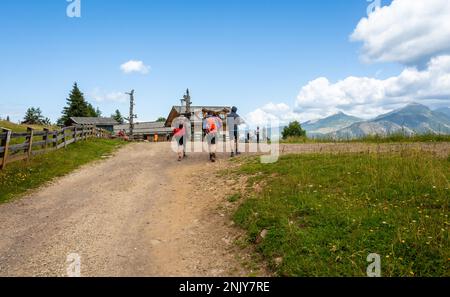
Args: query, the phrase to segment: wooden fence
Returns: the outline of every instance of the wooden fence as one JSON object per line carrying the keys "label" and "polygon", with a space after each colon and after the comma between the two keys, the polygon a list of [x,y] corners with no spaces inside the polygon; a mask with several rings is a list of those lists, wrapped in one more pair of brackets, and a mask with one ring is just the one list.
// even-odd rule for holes
{"label": "wooden fence", "polygon": [[55,131],[51,131],[47,129],[40,131],[30,128],[28,128],[27,132],[12,132],[11,130],[0,128],[0,170],[4,169],[8,163],[10,163],[22,160],[30,160],[33,156],[64,148],[73,143],[91,138],[107,138],[111,135],[108,131],[91,126],[83,125],[85,126],[74,126],[68,127]]}

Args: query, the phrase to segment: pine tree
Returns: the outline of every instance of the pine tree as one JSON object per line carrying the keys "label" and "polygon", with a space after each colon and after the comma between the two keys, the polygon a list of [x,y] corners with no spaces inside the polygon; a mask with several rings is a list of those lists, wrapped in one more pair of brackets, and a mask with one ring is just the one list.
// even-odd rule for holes
{"label": "pine tree", "polygon": [[111,115],[111,117],[121,124],[125,123],[124,122],[124,119],[122,115],[118,109],[117,111],[116,109],[115,114]]}
{"label": "pine tree", "polygon": [[100,107],[97,107],[95,113],[96,113],[96,117],[101,117],[102,115],[102,113],[100,109],[98,108]]}
{"label": "pine tree", "polygon": [[22,124],[35,125],[45,125],[49,124],[50,120],[48,118],[44,118],[44,117],[40,108],[30,107],[32,108],[28,108],[23,121]]}
{"label": "pine tree", "polygon": [[10,118],[9,115],[7,115],[6,120],[8,122],[10,122]]}
{"label": "pine tree", "polygon": [[58,124],[67,126],[71,124],[70,119],[72,117],[98,117],[102,114],[99,109],[95,110],[93,106],[85,100],[84,95],[80,90],[77,83],[75,82],[72,90],[67,99],[67,106],[63,108],[62,117],[58,120]]}

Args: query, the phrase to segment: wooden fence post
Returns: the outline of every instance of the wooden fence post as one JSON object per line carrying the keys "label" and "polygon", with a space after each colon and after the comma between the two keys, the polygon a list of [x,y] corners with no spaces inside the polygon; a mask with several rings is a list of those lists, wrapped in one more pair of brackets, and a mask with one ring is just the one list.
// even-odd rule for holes
{"label": "wooden fence post", "polygon": [[44,128],[45,135],[43,137],[44,142],[45,140],[44,149],[45,150],[47,150],[48,143],[49,137],[49,130],[48,128]]}
{"label": "wooden fence post", "polygon": [[33,140],[34,133],[34,129],[28,126],[27,131],[29,134],[29,136],[27,136],[28,147],[27,152],[27,161],[29,161],[31,157],[32,152]]}
{"label": "wooden fence post", "polygon": [[73,131],[73,135],[75,136],[73,136],[75,140],[73,141],[76,142],[77,142],[77,127],[75,126]]}
{"label": "wooden fence post", "polygon": [[53,143],[52,147],[55,149],[57,148],[58,142],[58,131],[53,131],[53,135],[52,137]]}
{"label": "wooden fence post", "polygon": [[4,149],[2,160],[3,160],[1,165],[0,169],[4,169],[6,166],[6,161],[7,163],[9,145],[11,137],[12,131],[7,129],[2,129],[2,133],[6,133],[6,138],[1,141],[1,146],[5,148]]}
{"label": "wooden fence post", "polygon": [[64,147],[65,149],[67,147],[66,138],[66,130],[65,127],[62,131],[63,135],[63,139]]}

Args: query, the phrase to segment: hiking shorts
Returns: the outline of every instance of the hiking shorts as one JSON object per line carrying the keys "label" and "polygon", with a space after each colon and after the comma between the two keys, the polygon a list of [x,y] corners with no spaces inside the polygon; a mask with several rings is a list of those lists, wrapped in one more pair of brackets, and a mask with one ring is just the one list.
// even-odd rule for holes
{"label": "hiking shorts", "polygon": [[184,146],[184,137],[179,137],[177,140],[179,146]]}
{"label": "hiking shorts", "polygon": [[207,138],[208,144],[213,145],[215,145],[216,144],[217,134],[215,133],[211,134],[207,134]]}

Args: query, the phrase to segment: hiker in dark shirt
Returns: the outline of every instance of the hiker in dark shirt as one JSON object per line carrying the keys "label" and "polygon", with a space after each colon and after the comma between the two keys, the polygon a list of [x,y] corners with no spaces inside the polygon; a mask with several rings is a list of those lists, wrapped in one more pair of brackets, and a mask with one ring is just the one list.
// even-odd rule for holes
{"label": "hiker in dark shirt", "polygon": [[232,112],[227,115],[227,126],[229,131],[229,135],[231,144],[231,151],[232,149],[231,157],[233,157],[236,155],[234,154],[239,155],[240,153],[238,149],[239,135],[239,127],[243,122],[239,115],[237,113],[238,110],[237,107],[233,107],[231,111]]}
{"label": "hiker in dark shirt", "polygon": [[260,127],[257,127],[256,134],[257,140],[257,144],[261,143],[260,142]]}

